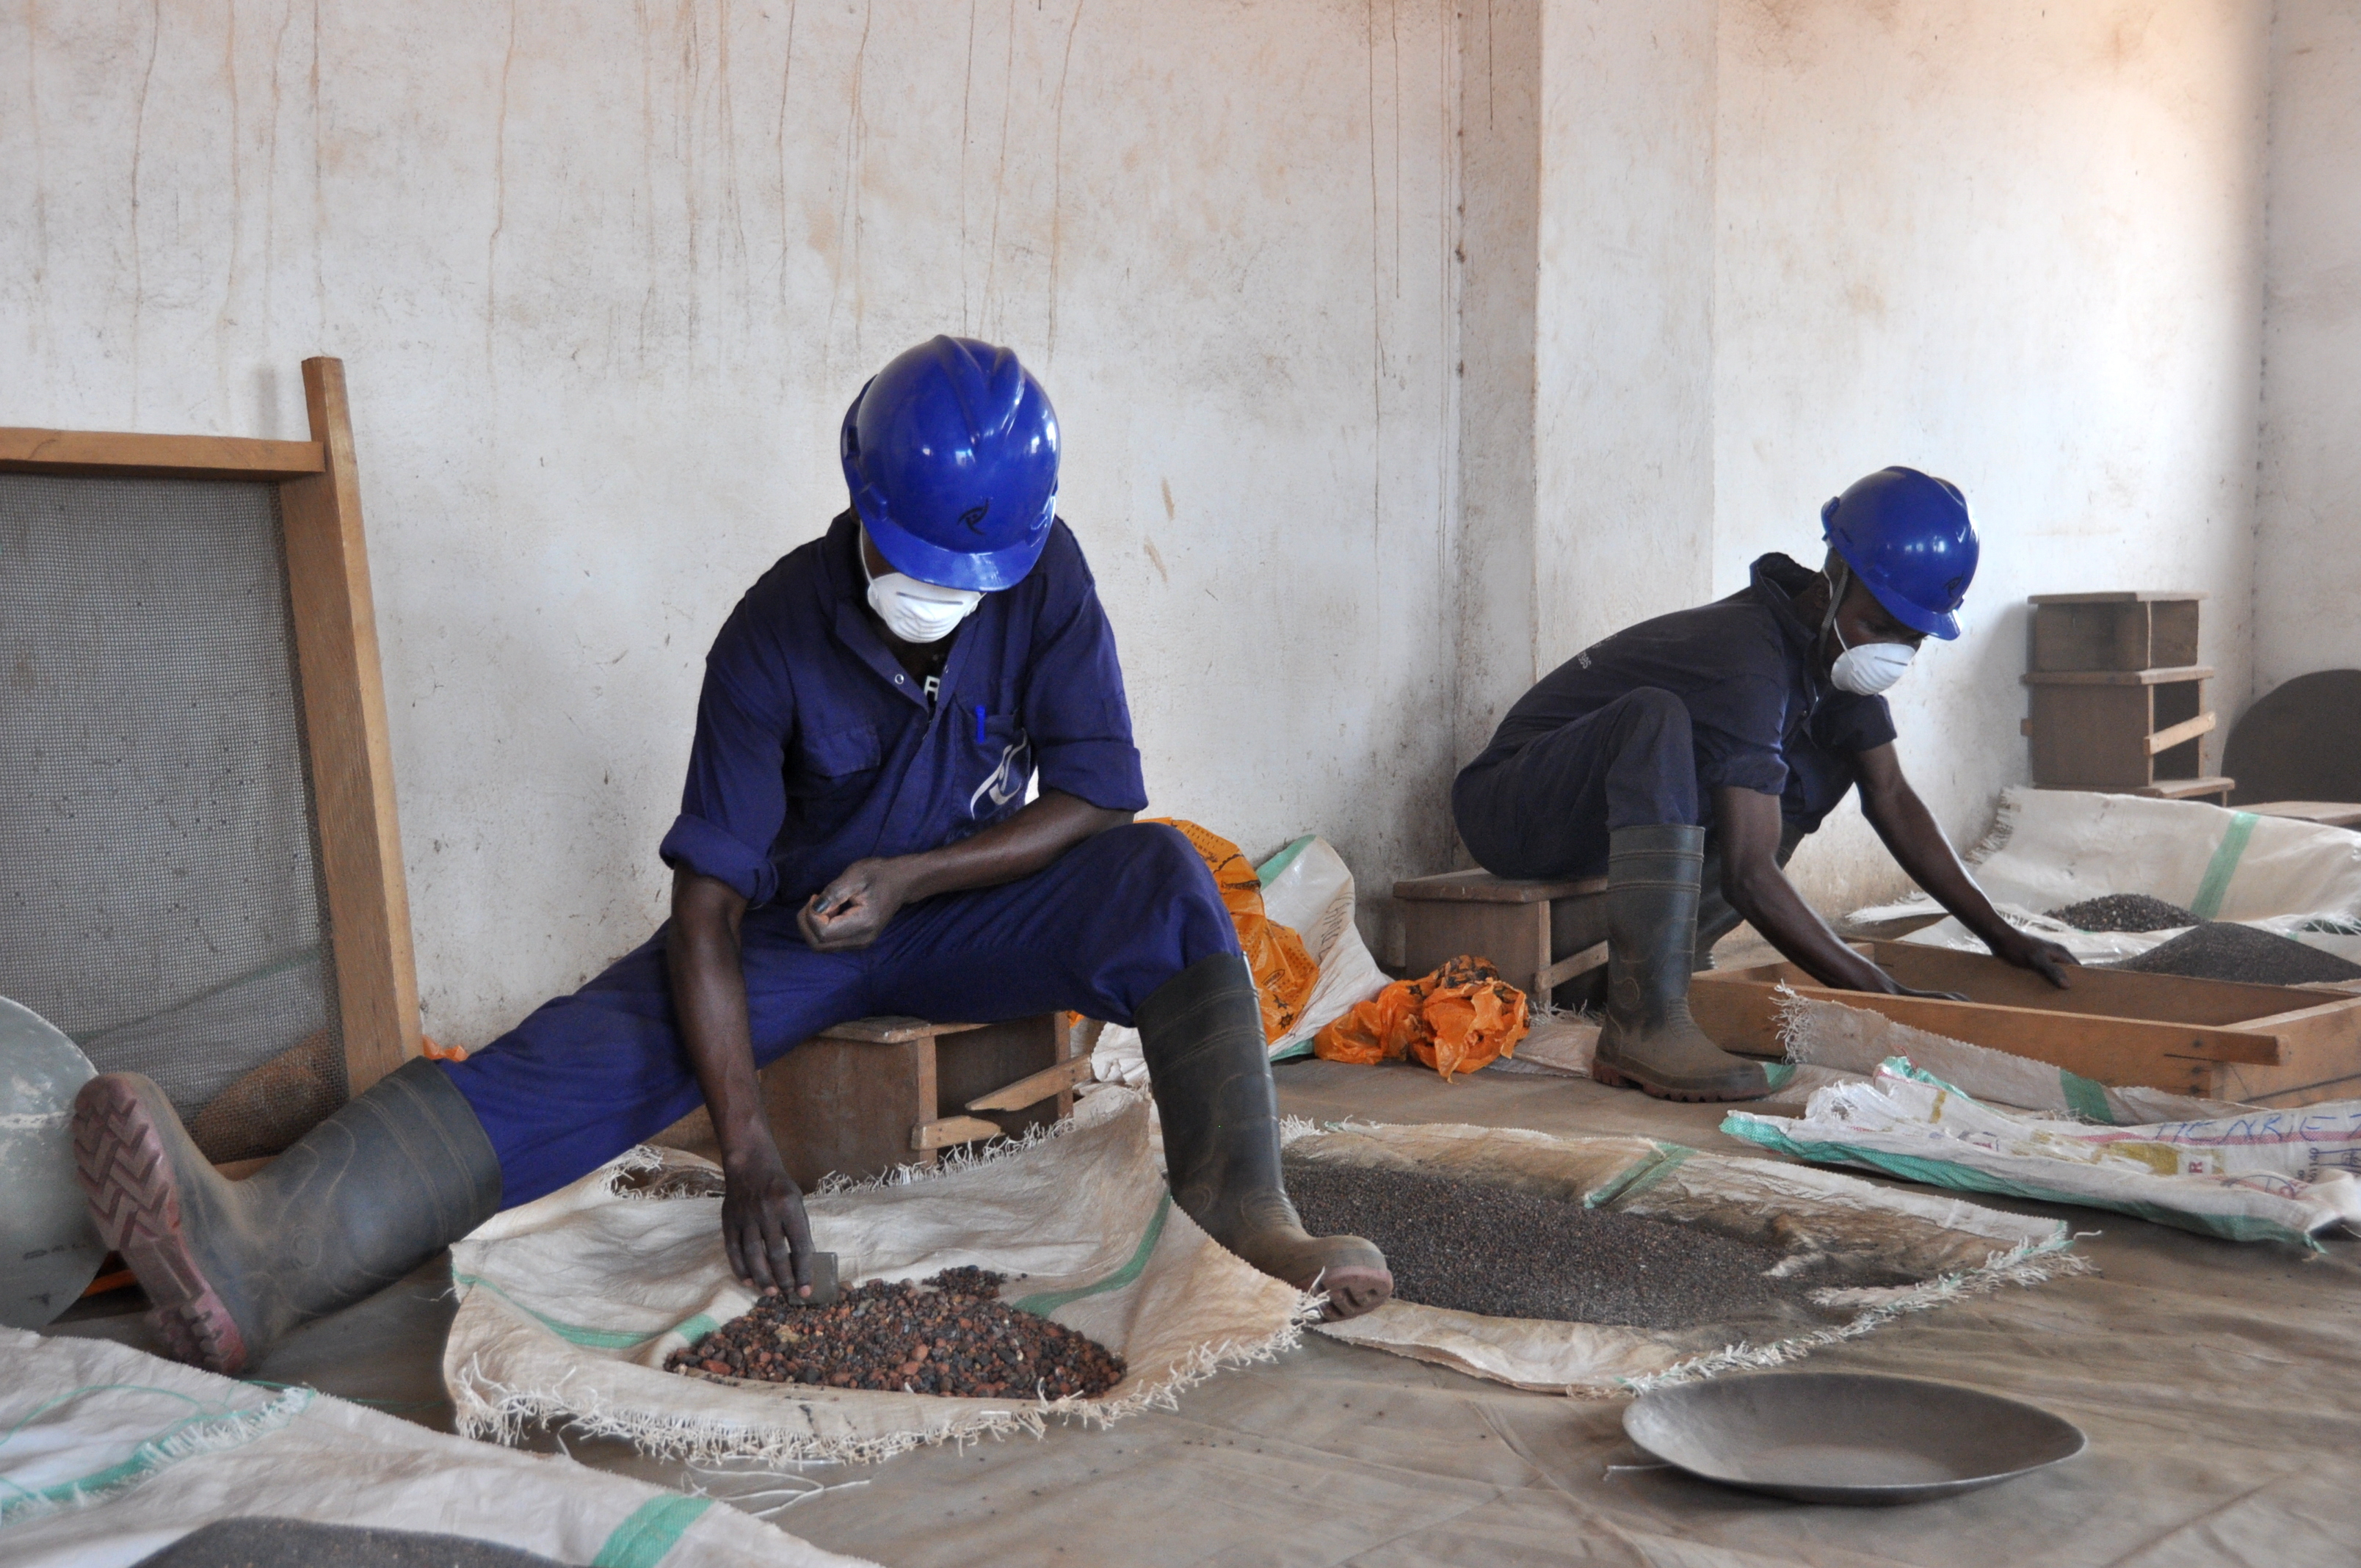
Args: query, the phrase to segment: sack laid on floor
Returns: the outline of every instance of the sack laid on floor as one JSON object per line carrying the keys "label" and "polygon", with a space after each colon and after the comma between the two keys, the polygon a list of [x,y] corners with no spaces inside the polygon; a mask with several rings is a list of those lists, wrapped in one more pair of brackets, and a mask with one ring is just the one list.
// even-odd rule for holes
{"label": "sack laid on floor", "polygon": [[1222,1367],[1264,1360],[1296,1343],[1312,1299],[1238,1261],[1173,1205],[1151,1154],[1148,1098],[1111,1087],[1084,1098],[1073,1117],[1025,1142],[807,1198],[815,1247],[838,1254],[840,1282],[920,1280],[954,1266],[976,1266],[1012,1277],[1002,1298],[1083,1334],[1125,1360],[1126,1376],[1099,1398],[968,1398],[782,1384],[663,1371],[667,1357],[750,1309],[756,1298],[729,1275],[719,1231],[719,1196],[710,1163],[676,1151],[642,1148],[560,1191],[498,1216],[452,1249],[459,1307],[445,1349],[445,1376],[463,1432],[508,1440],[533,1420],[555,1420],[662,1455],[878,1459],[928,1442],[1041,1430],[1052,1417],[1102,1424],[1157,1405]]}
{"label": "sack laid on floor", "polygon": [[244,1384],[104,1341],[0,1331],[0,1559],[16,1568],[126,1568],[214,1520],[258,1516],[462,1536],[573,1563],[707,1568],[858,1568],[866,1561],[823,1551],[743,1511],[549,1456],[490,1448],[304,1388]]}
{"label": "sack laid on floor", "polygon": [[1289,1157],[1337,1165],[1419,1171],[1577,1202],[1587,1208],[1677,1223],[1782,1251],[1781,1272],[1872,1275],[1890,1283],[1816,1291],[1811,1321],[1730,1321],[1673,1330],[1489,1316],[1395,1299],[1362,1317],[1317,1327],[1330,1337],[1419,1359],[1519,1387],[1591,1397],[1782,1363],[1873,1330],[1898,1316],[1991,1289],[2086,1271],[2062,1223],[1999,1212],[1948,1197],[1894,1190],[1806,1166],[1710,1154],[1641,1137],[1559,1137],[1530,1130],[1453,1124],[1316,1126],[1294,1120],[1286,1133]]}
{"label": "sack laid on floor", "polygon": [[2312,1234],[2339,1226],[2361,1233],[2361,1101],[2286,1109],[2236,1108],[2232,1114],[2139,1125],[2096,1126],[1993,1107],[1901,1057],[1883,1061],[1872,1080],[1827,1086],[1813,1094],[1800,1120],[1732,1112],[1722,1130],[1798,1159],[1860,1166],[1928,1185],[2114,1210],[2187,1230],[2243,1241],[2276,1240],[2317,1246]]}
{"label": "sack laid on floor", "polygon": [[[1376,994],[1388,982],[1361,938],[1355,919],[1355,880],[1333,847],[1314,835],[1298,839],[1257,868],[1264,918],[1298,935],[1317,966],[1317,979],[1290,1025],[1268,1038],[1268,1052],[1274,1062],[1309,1055],[1316,1033],[1356,1003]],[[1138,1035],[1129,1027],[1108,1025],[1100,1034],[1092,1051],[1093,1075],[1101,1080],[1144,1088],[1149,1080]]]}
{"label": "sack laid on floor", "polygon": [[[2187,927],[2150,933],[2083,933],[2048,918],[2045,912],[2116,893],[2145,894],[2186,907],[2197,917],[2250,924],[2361,962],[2361,832],[2204,805],[2116,795],[2013,787],[2004,790],[1993,831],[1964,856],[1978,882],[2011,925],[2063,944],[2086,962],[2133,957],[2179,935]],[[1856,910],[1849,918],[1861,925],[1941,912],[1931,897],[1920,892],[1894,902]],[[1903,937],[1907,941],[1982,952],[1985,946],[1952,916]]]}

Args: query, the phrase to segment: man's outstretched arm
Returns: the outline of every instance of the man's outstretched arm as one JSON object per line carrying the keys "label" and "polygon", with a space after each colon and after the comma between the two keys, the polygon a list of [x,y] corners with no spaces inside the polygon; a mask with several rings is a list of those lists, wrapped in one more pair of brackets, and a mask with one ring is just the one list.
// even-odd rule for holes
{"label": "man's outstretched arm", "polygon": [[715,1128],[726,1179],[722,1221],[725,1246],[733,1276],[753,1289],[771,1286],[809,1291],[811,1243],[800,1190],[788,1175],[773,1135],[755,1075],[739,939],[748,899],[720,881],[678,867],[666,939],[666,959],[676,1021]]}
{"label": "man's outstretched arm", "polygon": [[1714,791],[1715,831],[1720,845],[1723,895],[1780,952],[1825,984],[1835,988],[1893,994],[1908,990],[1841,940],[1800,895],[1776,862],[1782,823],[1779,797],[1756,791],[1726,785]]}
{"label": "man's outstretched arm", "polygon": [[1892,743],[1857,755],[1862,812],[1902,868],[1916,883],[2005,961],[2036,971],[2061,989],[2070,983],[2062,970],[2079,961],[2061,945],[2028,936],[2005,923],[1971,877],[1924,803],[1904,775]]}
{"label": "man's outstretched arm", "polygon": [[902,905],[936,894],[992,886],[1017,880],[1047,868],[1070,849],[1098,833],[1130,821],[1135,813],[1101,807],[1059,791],[1046,791],[1005,820],[943,848],[906,856],[867,859],[854,862],[806,904],[798,915],[799,926],[815,951],[860,949],[874,941]]}

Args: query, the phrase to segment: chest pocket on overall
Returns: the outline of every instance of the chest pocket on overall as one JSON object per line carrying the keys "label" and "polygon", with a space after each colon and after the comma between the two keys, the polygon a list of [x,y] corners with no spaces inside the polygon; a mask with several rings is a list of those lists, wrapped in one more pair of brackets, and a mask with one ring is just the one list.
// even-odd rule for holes
{"label": "chest pocket on overall", "polygon": [[870,725],[799,735],[790,748],[785,787],[789,795],[817,805],[835,797],[862,795],[884,761],[879,728]]}
{"label": "chest pocket on overall", "polygon": [[1033,770],[1029,738],[1014,717],[980,714],[971,707],[962,732],[974,755],[974,775],[978,779],[968,797],[968,813],[974,821],[994,821],[1022,804]]}

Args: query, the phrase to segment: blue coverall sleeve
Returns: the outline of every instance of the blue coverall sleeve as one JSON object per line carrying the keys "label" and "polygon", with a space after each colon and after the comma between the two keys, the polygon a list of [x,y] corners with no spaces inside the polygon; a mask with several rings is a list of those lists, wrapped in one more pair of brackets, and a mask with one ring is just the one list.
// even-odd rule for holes
{"label": "blue coverall sleeve", "polygon": [[1750,674],[1717,682],[1686,698],[1692,718],[1698,784],[1702,788],[1736,787],[1775,795],[1784,789],[1789,771],[1784,756],[1787,692],[1779,682]]}
{"label": "blue coverall sleeve", "polygon": [[750,702],[724,670],[724,648],[718,646],[707,670],[680,813],[659,850],[667,863],[722,882],[755,905],[766,904],[777,891],[777,873],[769,852],[785,817],[784,756],[793,713],[783,693],[770,703]]}
{"label": "blue coverall sleeve", "polygon": [[1086,565],[1071,537],[1052,543],[1074,551],[1074,570],[1057,574],[1022,686],[1022,720],[1032,745],[1041,789],[1067,793],[1104,809],[1137,812],[1147,806],[1141,761],[1136,748],[1114,635]]}

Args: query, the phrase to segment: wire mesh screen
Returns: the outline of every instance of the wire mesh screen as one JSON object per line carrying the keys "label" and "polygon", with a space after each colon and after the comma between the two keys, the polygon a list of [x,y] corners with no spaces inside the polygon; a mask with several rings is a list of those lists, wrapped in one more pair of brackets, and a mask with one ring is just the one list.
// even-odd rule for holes
{"label": "wire mesh screen", "polygon": [[346,1098],[346,1085],[308,781],[276,488],[262,483],[0,475],[0,688],[6,692],[0,786],[0,992],[40,1012],[77,1041],[100,1070],[137,1070],[163,1087],[208,1156],[218,1161],[279,1151]]}

